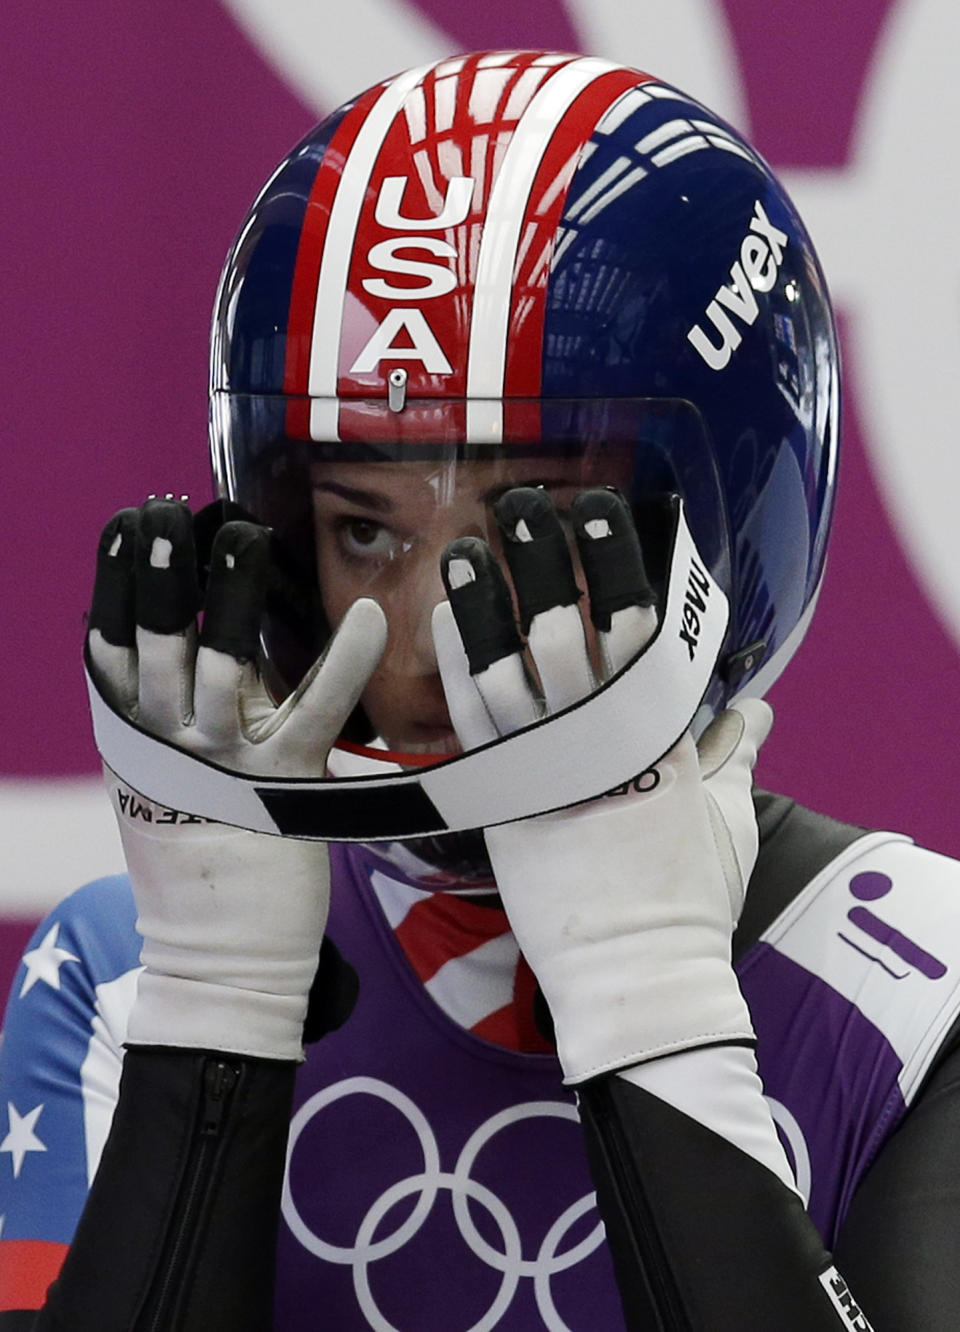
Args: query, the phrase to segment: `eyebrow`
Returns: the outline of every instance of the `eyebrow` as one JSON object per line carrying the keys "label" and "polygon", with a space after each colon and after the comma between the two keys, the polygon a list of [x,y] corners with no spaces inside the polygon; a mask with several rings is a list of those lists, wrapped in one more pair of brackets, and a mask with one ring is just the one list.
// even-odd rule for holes
{"label": "eyebrow", "polygon": [[379,512],[386,513],[393,510],[394,504],[389,498],[377,492],[349,486],[333,481],[313,482],[313,490],[330,492],[347,501]]}
{"label": "eyebrow", "polygon": [[[313,482],[312,489],[331,493],[347,501],[380,513],[391,513],[396,505],[391,499],[378,492],[345,485],[334,481]],[[503,482],[489,488],[479,497],[484,504],[492,505],[511,489],[517,488],[516,482]],[[531,483],[548,491],[576,484],[567,478],[560,477],[556,478],[546,477]]]}

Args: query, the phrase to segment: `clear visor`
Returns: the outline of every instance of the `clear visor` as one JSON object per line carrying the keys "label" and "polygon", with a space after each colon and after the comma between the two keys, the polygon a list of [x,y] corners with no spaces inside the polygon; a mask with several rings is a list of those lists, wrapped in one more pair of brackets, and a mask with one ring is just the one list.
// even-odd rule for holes
{"label": "clear visor", "polygon": [[[493,505],[514,486],[541,486],[549,493],[563,522],[578,491],[613,485],[631,501],[653,586],[662,577],[665,544],[650,502],[667,493],[680,493],[696,545],[721,587],[730,591],[730,542],[715,459],[702,419],[690,402],[663,400],[517,400],[501,403],[413,400],[396,412],[383,400],[332,401],[214,394],[212,406],[213,451],[220,492],[275,532],[281,574],[272,592],[263,639],[269,680],[278,695],[294,687],[357,597],[373,597],[387,614],[388,644],[346,737],[347,744],[376,742],[401,755],[433,756],[456,751],[430,633],[433,608],[445,597],[439,559],[449,542],[466,535],[482,538],[503,559]],[[572,537],[571,556],[578,583],[587,642],[593,644],[588,600]]]}

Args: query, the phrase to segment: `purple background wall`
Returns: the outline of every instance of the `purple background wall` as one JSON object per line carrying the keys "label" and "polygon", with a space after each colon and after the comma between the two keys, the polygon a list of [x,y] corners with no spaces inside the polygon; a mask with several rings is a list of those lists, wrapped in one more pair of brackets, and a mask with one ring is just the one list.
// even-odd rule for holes
{"label": "purple background wall", "polygon": [[[96,758],[89,732],[78,656],[97,533],[110,511],[159,489],[209,495],[205,450],[205,373],[209,310],[222,256],[251,198],[276,161],[339,92],[336,43],[315,42],[315,92],[278,71],[283,55],[266,58],[233,14],[214,0],[89,0],[79,8],[50,0],[7,0],[0,15],[0,176],[3,314],[0,492],[3,502],[0,602],[8,705],[0,742],[0,914],[32,917],[80,875],[115,864],[116,850],[91,804]],[[950,598],[950,525],[941,514],[953,463],[952,436],[922,435],[947,471],[930,479],[930,513],[898,500],[897,467],[923,468],[916,439],[892,436],[885,424],[935,395],[887,368],[899,365],[894,344],[870,342],[890,332],[882,310],[871,328],[869,301],[886,276],[868,263],[881,225],[898,235],[921,215],[951,223],[960,197],[948,132],[899,218],[878,221],[864,163],[887,161],[866,118],[884,123],[884,95],[907,60],[906,78],[960,45],[953,0],[849,0],[842,6],[795,0],[788,10],[756,0],[687,0],[652,18],[651,44],[673,64],[643,60],[646,4],[605,0],[600,28],[583,1],[474,5],[365,0],[338,18],[337,40],[361,68],[373,11],[400,25],[414,47],[421,31],[448,49],[528,44],[595,49],[681,81],[686,48],[704,44],[698,14],[725,36],[726,72],[742,123],[771,162],[784,170],[821,249],[841,314],[847,363],[845,445],[837,525],[822,603],[805,645],[773,696],[779,719],[761,763],[761,779],[846,819],[904,829],[937,849],[960,855],[955,793],[960,779],[956,604]],[[922,342],[926,312],[957,276],[942,255],[911,279],[912,302],[899,310],[905,347]],[[944,410],[955,392],[960,339],[952,313],[938,346],[954,375],[939,375]],[[12,924],[0,938],[0,985],[4,986],[23,928]],[[358,87],[402,64],[380,42]],[[256,0],[232,0],[250,27],[268,7]],[[918,530],[933,533],[934,553],[911,544]],[[877,409],[886,391],[899,395],[890,411]],[[630,54],[612,45],[620,22]],[[928,123],[952,122],[948,107]]]}

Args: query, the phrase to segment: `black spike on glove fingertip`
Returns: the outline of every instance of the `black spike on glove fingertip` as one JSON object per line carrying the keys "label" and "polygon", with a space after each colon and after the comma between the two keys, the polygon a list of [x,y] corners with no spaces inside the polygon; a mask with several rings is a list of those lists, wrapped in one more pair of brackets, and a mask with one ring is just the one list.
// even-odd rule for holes
{"label": "black spike on glove fingertip", "polygon": [[487,543],[475,537],[463,537],[453,542],[444,550],[441,560],[441,574],[467,656],[471,675],[479,674],[495,662],[522,650],[522,642],[516,628],[511,593],[502,569]]}
{"label": "black spike on glove fingertip", "polygon": [[565,532],[548,493],[541,488],[517,487],[505,493],[494,506],[494,514],[503,537],[505,555],[518,600],[522,633],[527,634],[534,616],[558,606],[576,605],[582,595],[576,582]]}
{"label": "black spike on glove fingertip", "polygon": [[156,633],[167,634],[184,632],[195,619],[201,603],[196,564],[191,511],[185,503],[168,499],[150,499],[143,504],[139,511],[135,566],[136,570],[136,621],[138,626]]}
{"label": "black spike on glove fingertip", "polygon": [[640,542],[631,512],[623,496],[612,487],[583,492],[574,498],[571,509],[578,549],[588,588],[592,621],[599,631],[610,631],[612,614],[629,606],[650,607],[656,599],[647,574]]}
{"label": "black spike on glove fingertip", "polygon": [[95,579],[87,628],[98,631],[109,644],[121,647],[132,647],[135,643],[136,620],[135,616],[136,588],[134,566],[138,519],[138,509],[126,508],[113,515],[102,531],[98,547]]}
{"label": "black spike on glove fingertip", "polygon": [[201,645],[230,655],[242,662],[255,660],[259,652],[260,627],[267,590],[270,566],[270,533],[268,529],[246,521],[231,521],[222,526],[215,537],[211,554]]}

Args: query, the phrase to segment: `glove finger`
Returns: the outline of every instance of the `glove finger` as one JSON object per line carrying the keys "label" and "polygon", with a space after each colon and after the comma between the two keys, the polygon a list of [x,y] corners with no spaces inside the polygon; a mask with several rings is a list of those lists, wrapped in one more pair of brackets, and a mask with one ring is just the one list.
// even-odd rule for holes
{"label": "glove finger", "polygon": [[751,774],[755,765],[759,750],[769,734],[773,721],[773,709],[762,699],[747,698],[739,700],[714,720],[700,738],[697,747],[701,772],[704,779],[715,779],[720,770],[728,766],[735,766]]}
{"label": "glove finger", "polygon": [[766,700],[759,698],[742,698],[733,704],[733,710],[739,711],[744,718],[745,724],[745,737],[753,749],[754,759],[751,763],[752,768],[757,753],[768,737],[774,721],[774,711]]}
{"label": "glove finger", "polygon": [[272,753],[288,775],[317,775],[321,772],[330,748],[342,730],[382,656],[387,640],[387,619],[379,603],[369,598],[360,598],[349,608],[325,653],[312,667],[296,690],[252,738],[258,740],[273,738]]}
{"label": "glove finger", "polygon": [[479,675],[497,660],[522,653],[522,641],[517,631],[511,593],[500,565],[486,542],[474,537],[461,537],[446,547],[441,558],[441,575],[472,675]]}
{"label": "glove finger", "polygon": [[205,596],[213,555],[213,549],[217,535],[224,525],[232,521],[243,521],[258,526],[255,518],[233,500],[218,498],[194,513],[192,519],[197,571],[201,596]]}
{"label": "glove finger", "polygon": [[[488,545],[475,537],[464,537],[446,547],[441,560],[441,572],[475,692],[468,707],[465,701],[470,696],[466,686],[459,688],[455,666],[452,671],[452,693],[447,694],[452,719],[462,744],[469,747],[492,737],[487,734],[491,720],[497,734],[507,734],[536,719],[540,712],[523,661],[523,645],[515,624],[512,597],[502,569]],[[475,708],[478,697],[488,715],[484,724]],[[456,653],[451,646],[446,664],[451,676],[451,661],[456,663]],[[461,713],[459,722],[454,713],[455,707]]]}
{"label": "glove finger", "polygon": [[581,593],[576,581],[566,535],[549,495],[542,489],[523,487],[508,491],[493,508],[503,538],[505,555],[517,596],[522,627],[538,672],[548,712],[556,712],[590,693],[597,686],[578,606]]}
{"label": "glove finger", "polygon": [[542,488],[518,487],[505,493],[494,505],[494,514],[503,539],[504,552],[517,598],[522,632],[527,635],[536,616],[557,606],[576,606],[581,596],[574,574],[566,535],[549,495]]}
{"label": "glove finger", "polygon": [[769,732],[773,718],[772,710],[762,699],[749,699],[740,701],[718,717],[701,737],[698,751],[711,824],[728,887],[736,883],[740,888],[731,899],[734,921],[742,905],[742,891],[755,864],[758,846],[758,831],[752,796],[753,772],[759,748]]}
{"label": "glove finger", "polygon": [[138,626],[160,634],[181,633],[194,623],[200,602],[191,512],[185,503],[165,499],[150,499],[140,507],[136,551],[136,621]]}
{"label": "glove finger", "polygon": [[241,729],[259,724],[265,715],[273,714],[273,705],[261,684],[256,664],[259,652],[261,622],[269,574],[270,534],[267,529],[245,521],[225,523],[214,539],[211,553],[203,625],[197,657],[194,695],[195,723],[199,731],[208,739],[219,745],[238,741]]}
{"label": "glove finger", "polygon": [[131,716],[137,706],[137,681],[134,556],[137,524],[137,509],[129,508],[117,512],[104,527],[98,547],[95,581],[88,621],[88,646],[90,659],[97,684],[113,705]]}
{"label": "glove finger", "polygon": [[256,660],[259,654],[261,621],[269,577],[270,534],[268,529],[249,522],[233,521],[221,527],[213,543],[204,611],[204,621],[200,639],[201,645],[229,654],[241,662]]}
{"label": "glove finger", "polygon": [[433,609],[432,630],[438,665],[452,725],[464,749],[473,748],[496,739],[499,733],[470,672],[470,664],[450,602],[442,601]]}
{"label": "glove finger", "polygon": [[193,671],[196,642],[196,616],[200,603],[190,509],[184,504],[169,500],[153,499],[140,506],[135,560],[137,641],[139,674],[139,721],[154,733],[170,736],[193,714]]}
{"label": "glove finger", "polygon": [[596,629],[605,677],[613,674],[631,661],[649,640],[657,626],[656,598],[646,572],[640,542],[629,507],[621,494],[611,487],[583,492],[574,498],[571,508],[575,535],[589,595],[591,619]]}
{"label": "glove finger", "polygon": [[97,629],[108,644],[132,649],[135,645],[135,586],[134,564],[137,528],[137,509],[127,508],[114,514],[102,531],[98,547],[95,579],[89,619],[89,629]]}

